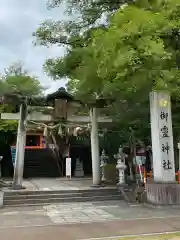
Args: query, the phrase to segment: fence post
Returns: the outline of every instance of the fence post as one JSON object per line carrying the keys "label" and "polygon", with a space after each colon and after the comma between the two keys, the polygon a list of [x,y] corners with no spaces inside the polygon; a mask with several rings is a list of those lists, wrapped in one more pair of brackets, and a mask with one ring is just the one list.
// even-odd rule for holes
{"label": "fence post", "polygon": [[150,179],[150,183],[154,182],[153,181],[153,172],[151,170],[149,175]]}
{"label": "fence post", "polygon": [[147,175],[145,167],[144,169],[144,184],[148,183],[147,182]]}

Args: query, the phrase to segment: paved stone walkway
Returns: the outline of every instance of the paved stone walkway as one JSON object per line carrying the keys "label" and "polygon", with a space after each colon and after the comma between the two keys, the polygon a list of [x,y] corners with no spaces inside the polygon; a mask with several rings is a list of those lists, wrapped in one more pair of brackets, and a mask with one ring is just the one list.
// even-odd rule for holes
{"label": "paved stone walkway", "polygon": [[[54,178],[50,179],[42,178],[40,179],[35,179],[29,180],[30,184],[32,184],[36,189],[37,190],[49,191],[50,190],[72,190],[87,189],[91,188],[92,182],[92,178],[74,178],[70,179],[64,178]],[[110,188],[115,188],[117,186],[111,186],[112,187]],[[110,186],[106,186],[109,188]],[[102,187],[105,188],[107,187]]]}
{"label": "paved stone walkway", "polygon": [[144,207],[139,206],[141,205],[129,205],[123,201],[109,201],[107,202],[81,203],[51,204],[53,205],[31,207],[11,208],[5,208],[0,211],[0,228],[11,226],[14,227],[18,226],[45,225],[62,224],[83,223],[104,222],[109,221],[122,220],[147,219],[158,218],[158,219],[170,217],[179,217],[179,209],[155,209]]}
{"label": "paved stone walkway", "polygon": [[[24,207],[11,207],[0,209],[0,239],[5,240],[13,239],[14,240],[30,240],[35,239],[42,240],[54,240],[58,239],[67,240],[80,240],[101,239],[105,240],[105,237],[135,234],[149,233],[151,232],[180,231],[180,219],[179,215],[180,209],[175,209],[171,208],[167,209],[158,209],[147,207],[143,207],[139,205],[130,205],[123,201],[107,201],[105,202],[65,203],[42,206]],[[34,179],[29,181],[24,181],[27,190],[35,191],[42,190],[66,190],[90,188],[92,181],[91,179],[70,180],[62,179]],[[116,238],[111,238],[111,240],[120,239]]]}
{"label": "paved stone walkway", "polygon": [[137,205],[129,205],[122,201],[109,201],[107,202],[81,203],[55,204],[46,206],[25,207],[5,208],[0,210],[0,239],[5,240],[13,239],[14,240],[30,240],[34,239],[43,240],[60,240],[58,239],[67,240],[85,240],[96,238],[105,240],[105,237],[135,234],[152,233],[171,231],[180,231],[180,224],[179,209],[155,209],[144,207]]}
{"label": "paved stone walkway", "polygon": [[[109,220],[115,220],[116,218],[114,215],[106,211],[109,206],[96,206],[95,204],[91,203],[86,203],[80,204],[76,203],[78,204],[52,205],[43,207],[46,210],[47,214],[52,221],[52,222],[57,224],[64,223],[78,223],[99,222]],[[119,206],[117,205],[113,206],[111,206],[111,208],[115,207],[116,208]]]}
{"label": "paved stone walkway", "polygon": [[[34,179],[35,178],[27,180],[28,179],[24,179],[23,182],[23,187],[24,185],[25,189],[20,191],[56,191],[73,190],[90,189],[92,184],[92,178],[74,178],[70,179],[64,178],[42,178]],[[109,188],[116,188],[116,186],[106,186],[101,188],[104,188],[102,189]],[[4,191],[9,191],[9,189],[4,189]],[[11,181],[5,181],[8,183],[13,182]]]}

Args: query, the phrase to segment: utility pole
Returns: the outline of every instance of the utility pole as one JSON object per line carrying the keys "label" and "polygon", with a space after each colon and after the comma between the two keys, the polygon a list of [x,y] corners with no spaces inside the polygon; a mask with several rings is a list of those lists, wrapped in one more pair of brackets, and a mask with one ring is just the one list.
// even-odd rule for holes
{"label": "utility pole", "polygon": [[14,175],[12,187],[14,189],[21,189],[23,188],[22,184],[23,180],[24,162],[25,147],[26,137],[26,127],[27,109],[27,105],[26,101],[25,101],[21,103],[20,108],[20,117],[18,125],[17,139],[16,146],[16,153],[14,171]]}
{"label": "utility pole", "polygon": [[101,183],[101,179],[100,162],[99,143],[98,128],[97,109],[98,108],[94,107],[90,109],[91,125],[91,145],[92,163],[92,168],[93,182],[93,186],[99,186]]}

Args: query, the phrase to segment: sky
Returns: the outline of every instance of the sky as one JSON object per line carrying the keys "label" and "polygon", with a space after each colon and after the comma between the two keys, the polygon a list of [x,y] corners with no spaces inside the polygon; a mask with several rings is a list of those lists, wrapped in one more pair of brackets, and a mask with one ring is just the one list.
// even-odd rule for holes
{"label": "sky", "polygon": [[60,87],[65,85],[65,82],[61,80],[59,81],[54,81],[45,75],[42,66],[46,58],[61,56],[64,54],[64,49],[59,47],[55,47],[55,46],[48,48],[40,46],[35,47],[32,42],[36,39],[31,35],[35,31],[42,21],[49,19],[59,20],[67,18],[67,17],[63,15],[63,8],[57,8],[53,10],[47,10],[46,5],[46,0],[0,0],[0,73],[3,73],[5,68],[7,68],[13,63],[18,61],[22,61],[25,65],[25,69],[30,73],[37,76],[42,84],[48,88],[47,93],[53,92]]}

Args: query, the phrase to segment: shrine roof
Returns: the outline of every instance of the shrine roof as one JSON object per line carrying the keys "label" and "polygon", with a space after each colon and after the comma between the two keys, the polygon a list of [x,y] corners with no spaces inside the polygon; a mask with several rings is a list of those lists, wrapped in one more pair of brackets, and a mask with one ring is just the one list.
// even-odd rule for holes
{"label": "shrine roof", "polygon": [[70,101],[73,101],[74,99],[74,98],[71,94],[67,92],[65,88],[62,87],[60,88],[55,92],[51,94],[48,94],[46,100],[47,98],[47,101],[51,100],[60,99],[66,99]]}

